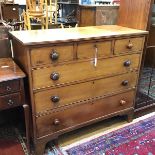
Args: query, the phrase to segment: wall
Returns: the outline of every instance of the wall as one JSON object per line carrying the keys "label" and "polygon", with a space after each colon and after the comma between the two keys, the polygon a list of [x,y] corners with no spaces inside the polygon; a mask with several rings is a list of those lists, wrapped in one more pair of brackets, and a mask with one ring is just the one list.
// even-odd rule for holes
{"label": "wall", "polygon": [[14,0],[15,4],[24,5],[26,5],[26,0]]}

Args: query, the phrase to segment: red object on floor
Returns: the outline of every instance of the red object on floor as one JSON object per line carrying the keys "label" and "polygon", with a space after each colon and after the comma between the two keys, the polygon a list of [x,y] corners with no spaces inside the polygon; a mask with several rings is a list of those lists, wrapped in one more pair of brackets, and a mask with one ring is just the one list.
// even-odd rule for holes
{"label": "red object on floor", "polygon": [[109,133],[103,135],[88,141],[75,146],[66,150],[67,154],[70,155],[102,155],[151,155],[155,155],[155,115],[153,115],[153,116],[137,122],[122,128]]}
{"label": "red object on floor", "polygon": [[0,139],[0,155],[25,155],[25,154],[20,143],[19,144],[18,139]]}

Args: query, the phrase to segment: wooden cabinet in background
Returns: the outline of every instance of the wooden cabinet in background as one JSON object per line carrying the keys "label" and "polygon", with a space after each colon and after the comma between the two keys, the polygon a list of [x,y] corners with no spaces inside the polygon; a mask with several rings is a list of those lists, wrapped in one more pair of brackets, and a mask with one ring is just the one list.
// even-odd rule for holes
{"label": "wooden cabinet in background", "polygon": [[77,8],[77,17],[78,25],[81,26],[87,26],[104,25],[111,25],[116,24],[118,14],[118,10],[119,6],[105,6],[89,5],[79,5]]}
{"label": "wooden cabinet in background", "polygon": [[17,4],[3,4],[2,7],[2,11],[3,19],[8,22],[8,21],[17,20],[15,21],[19,20],[19,5]]}

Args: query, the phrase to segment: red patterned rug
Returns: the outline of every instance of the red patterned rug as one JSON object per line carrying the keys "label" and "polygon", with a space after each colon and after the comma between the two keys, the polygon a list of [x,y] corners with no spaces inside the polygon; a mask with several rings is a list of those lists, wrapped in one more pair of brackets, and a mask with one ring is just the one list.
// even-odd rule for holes
{"label": "red patterned rug", "polygon": [[[55,155],[155,155],[155,115],[152,116],[143,120],[139,120],[135,123],[131,123],[131,124],[124,127],[111,132],[100,136],[95,138],[89,139],[84,140],[84,141],[73,144],[64,148],[60,148],[64,151],[61,152],[59,147],[57,150],[55,146],[55,148],[57,152]],[[51,154],[50,153],[47,155],[52,155],[52,151]]]}
{"label": "red patterned rug", "polygon": [[21,135],[17,129],[11,126],[0,126],[0,155],[28,155],[28,153],[26,147],[26,146]]}

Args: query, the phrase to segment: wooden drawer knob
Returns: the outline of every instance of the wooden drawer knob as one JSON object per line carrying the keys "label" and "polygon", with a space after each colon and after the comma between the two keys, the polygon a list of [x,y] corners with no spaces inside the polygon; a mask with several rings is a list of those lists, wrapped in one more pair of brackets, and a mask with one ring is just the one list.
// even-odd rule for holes
{"label": "wooden drawer knob", "polygon": [[52,96],[51,99],[52,102],[56,103],[60,101],[60,97],[58,96]]}
{"label": "wooden drawer knob", "polygon": [[131,65],[131,61],[130,60],[126,60],[124,63],[125,68],[126,67],[129,67]]}
{"label": "wooden drawer knob", "polygon": [[50,77],[51,79],[55,81],[59,79],[60,76],[59,73],[55,72],[53,72]]}
{"label": "wooden drawer knob", "polygon": [[122,105],[122,106],[126,104],[126,101],[124,100],[120,100],[120,105]]}
{"label": "wooden drawer knob", "polygon": [[53,123],[55,125],[59,125],[60,123],[59,119],[55,119]]}
{"label": "wooden drawer knob", "polygon": [[130,42],[127,46],[128,49],[132,49],[133,48],[133,44],[131,43]]}
{"label": "wooden drawer knob", "polygon": [[6,89],[7,91],[11,91],[11,87],[7,86]]}
{"label": "wooden drawer knob", "polygon": [[11,106],[12,105],[15,103],[10,99],[9,99],[7,104]]}
{"label": "wooden drawer knob", "polygon": [[127,86],[129,82],[128,80],[124,80],[122,83],[123,86]]}
{"label": "wooden drawer knob", "polygon": [[50,55],[51,60],[54,61],[58,60],[59,56],[59,52],[58,54],[54,49],[53,51]]}

